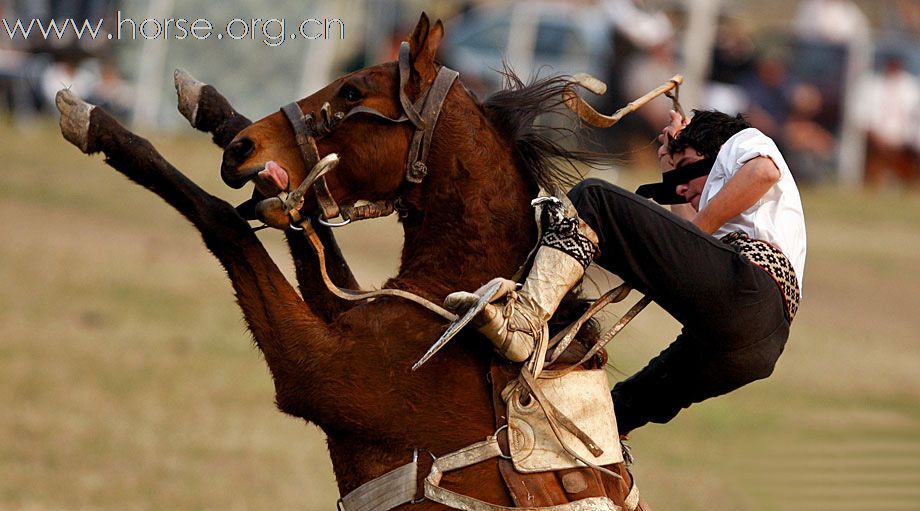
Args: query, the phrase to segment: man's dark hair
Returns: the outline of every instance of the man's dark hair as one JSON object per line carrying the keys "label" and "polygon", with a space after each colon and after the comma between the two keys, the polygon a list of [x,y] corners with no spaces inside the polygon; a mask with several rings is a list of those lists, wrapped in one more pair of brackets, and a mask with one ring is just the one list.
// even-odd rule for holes
{"label": "man's dark hair", "polygon": [[751,126],[741,114],[733,116],[714,110],[702,111],[694,110],[692,120],[669,144],[668,149],[671,154],[682,151],[689,146],[697,151],[705,158],[715,158],[723,144],[735,134]]}

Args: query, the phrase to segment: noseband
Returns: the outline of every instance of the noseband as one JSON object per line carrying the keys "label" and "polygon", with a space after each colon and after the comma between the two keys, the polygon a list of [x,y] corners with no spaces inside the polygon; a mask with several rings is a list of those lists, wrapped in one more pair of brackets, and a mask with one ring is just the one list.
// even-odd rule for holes
{"label": "noseband", "polygon": [[[410,122],[415,127],[408,151],[406,167],[406,182],[414,184],[420,184],[428,173],[427,159],[430,146],[439,115],[448,92],[459,73],[446,67],[442,66],[431,86],[413,103],[405,92],[411,74],[408,42],[403,42],[400,47],[398,64],[399,78],[399,98],[403,113],[397,118],[392,118],[375,109],[361,105],[352,108],[348,113],[340,112],[333,113],[330,103],[324,103],[316,120],[313,113],[304,114],[295,101],[281,108],[292,127],[306,168],[311,170],[320,160],[315,140],[327,136],[344,121],[356,115],[371,115],[392,123]],[[309,182],[305,180],[300,188],[313,187],[322,212],[318,221],[332,227],[344,225],[354,220],[386,216],[395,210],[394,201],[383,201],[360,206],[339,206],[330,194],[324,174]],[[298,211],[291,210],[290,215],[295,224],[303,221]],[[332,224],[327,221],[340,215],[345,222]]]}

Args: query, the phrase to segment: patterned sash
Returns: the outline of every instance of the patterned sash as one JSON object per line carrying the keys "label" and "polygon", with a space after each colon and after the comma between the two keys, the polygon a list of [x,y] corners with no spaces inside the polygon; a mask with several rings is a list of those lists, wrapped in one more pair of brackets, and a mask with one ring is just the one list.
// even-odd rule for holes
{"label": "patterned sash", "polygon": [[722,242],[737,248],[742,256],[765,271],[775,280],[781,291],[784,298],[786,317],[791,322],[797,311],[800,300],[800,290],[795,272],[788,258],[776,247],[765,241],[751,238],[742,231],[735,231],[721,238]]}

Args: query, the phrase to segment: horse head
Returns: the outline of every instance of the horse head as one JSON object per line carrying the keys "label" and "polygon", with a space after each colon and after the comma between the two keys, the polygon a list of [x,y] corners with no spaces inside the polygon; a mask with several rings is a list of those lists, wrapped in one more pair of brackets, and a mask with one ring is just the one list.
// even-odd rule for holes
{"label": "horse head", "polygon": [[[410,154],[416,134],[426,129],[433,131],[435,123],[418,117],[421,105],[416,109],[419,99],[433,101],[430,93],[441,68],[433,60],[445,33],[440,19],[432,25],[423,13],[399,60],[363,69],[341,77],[315,93],[256,122],[240,132],[224,151],[221,174],[227,185],[238,188],[253,180],[259,193],[265,197],[296,189],[308,175],[319,156],[336,153],[341,163],[325,177],[329,195],[336,203],[350,205],[360,200],[375,201],[393,201],[406,189],[406,179],[418,183],[424,175],[406,175],[414,162]],[[304,211],[315,209],[314,198],[308,194]],[[438,93],[446,96],[453,85],[451,79]],[[431,144],[430,131],[423,144]]]}

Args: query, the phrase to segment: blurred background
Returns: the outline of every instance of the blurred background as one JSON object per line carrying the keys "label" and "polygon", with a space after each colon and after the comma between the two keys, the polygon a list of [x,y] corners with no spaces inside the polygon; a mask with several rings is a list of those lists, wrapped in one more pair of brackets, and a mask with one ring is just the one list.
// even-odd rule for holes
{"label": "blurred background", "polygon": [[[210,191],[235,202],[248,198],[245,191],[228,190],[218,179],[220,154],[204,135],[193,133],[176,111],[171,70],[181,67],[221,90],[239,110],[255,120],[318,89],[342,73],[392,59],[422,11],[445,21],[447,34],[439,55],[480,98],[500,89],[503,60],[522,77],[588,72],[608,83],[608,93],[590,101],[607,114],[679,72],[686,77],[680,95],[683,107],[741,113],[778,142],[802,190],[810,238],[803,302],[785,354],[772,378],[689,409],[668,425],[649,425],[632,435],[638,480],[653,509],[920,509],[920,4],[920,0],[619,0],[556,2],[182,0],[0,0],[0,212],[4,213],[0,250],[0,509],[332,509],[337,494],[321,431],[274,410],[270,376],[244,329],[227,280],[192,228],[160,201],[62,140],[52,96],[65,85],[150,138],[165,156]],[[660,98],[611,129],[590,133],[594,147],[617,154],[621,165],[590,172],[628,188],[655,179],[655,136],[666,121],[670,101]],[[376,287],[396,272],[402,234],[393,218],[358,223],[340,231],[342,247],[364,287]],[[680,326],[651,306],[610,347],[612,382],[630,375],[671,341]],[[183,38],[127,36],[134,23],[149,35],[175,18],[211,20],[217,33],[238,17],[233,37]],[[40,32],[39,21],[102,27],[96,37]],[[292,274],[280,233],[259,234],[278,261]],[[309,37],[285,39],[307,18]],[[599,288],[613,283],[613,277],[597,274]]]}

